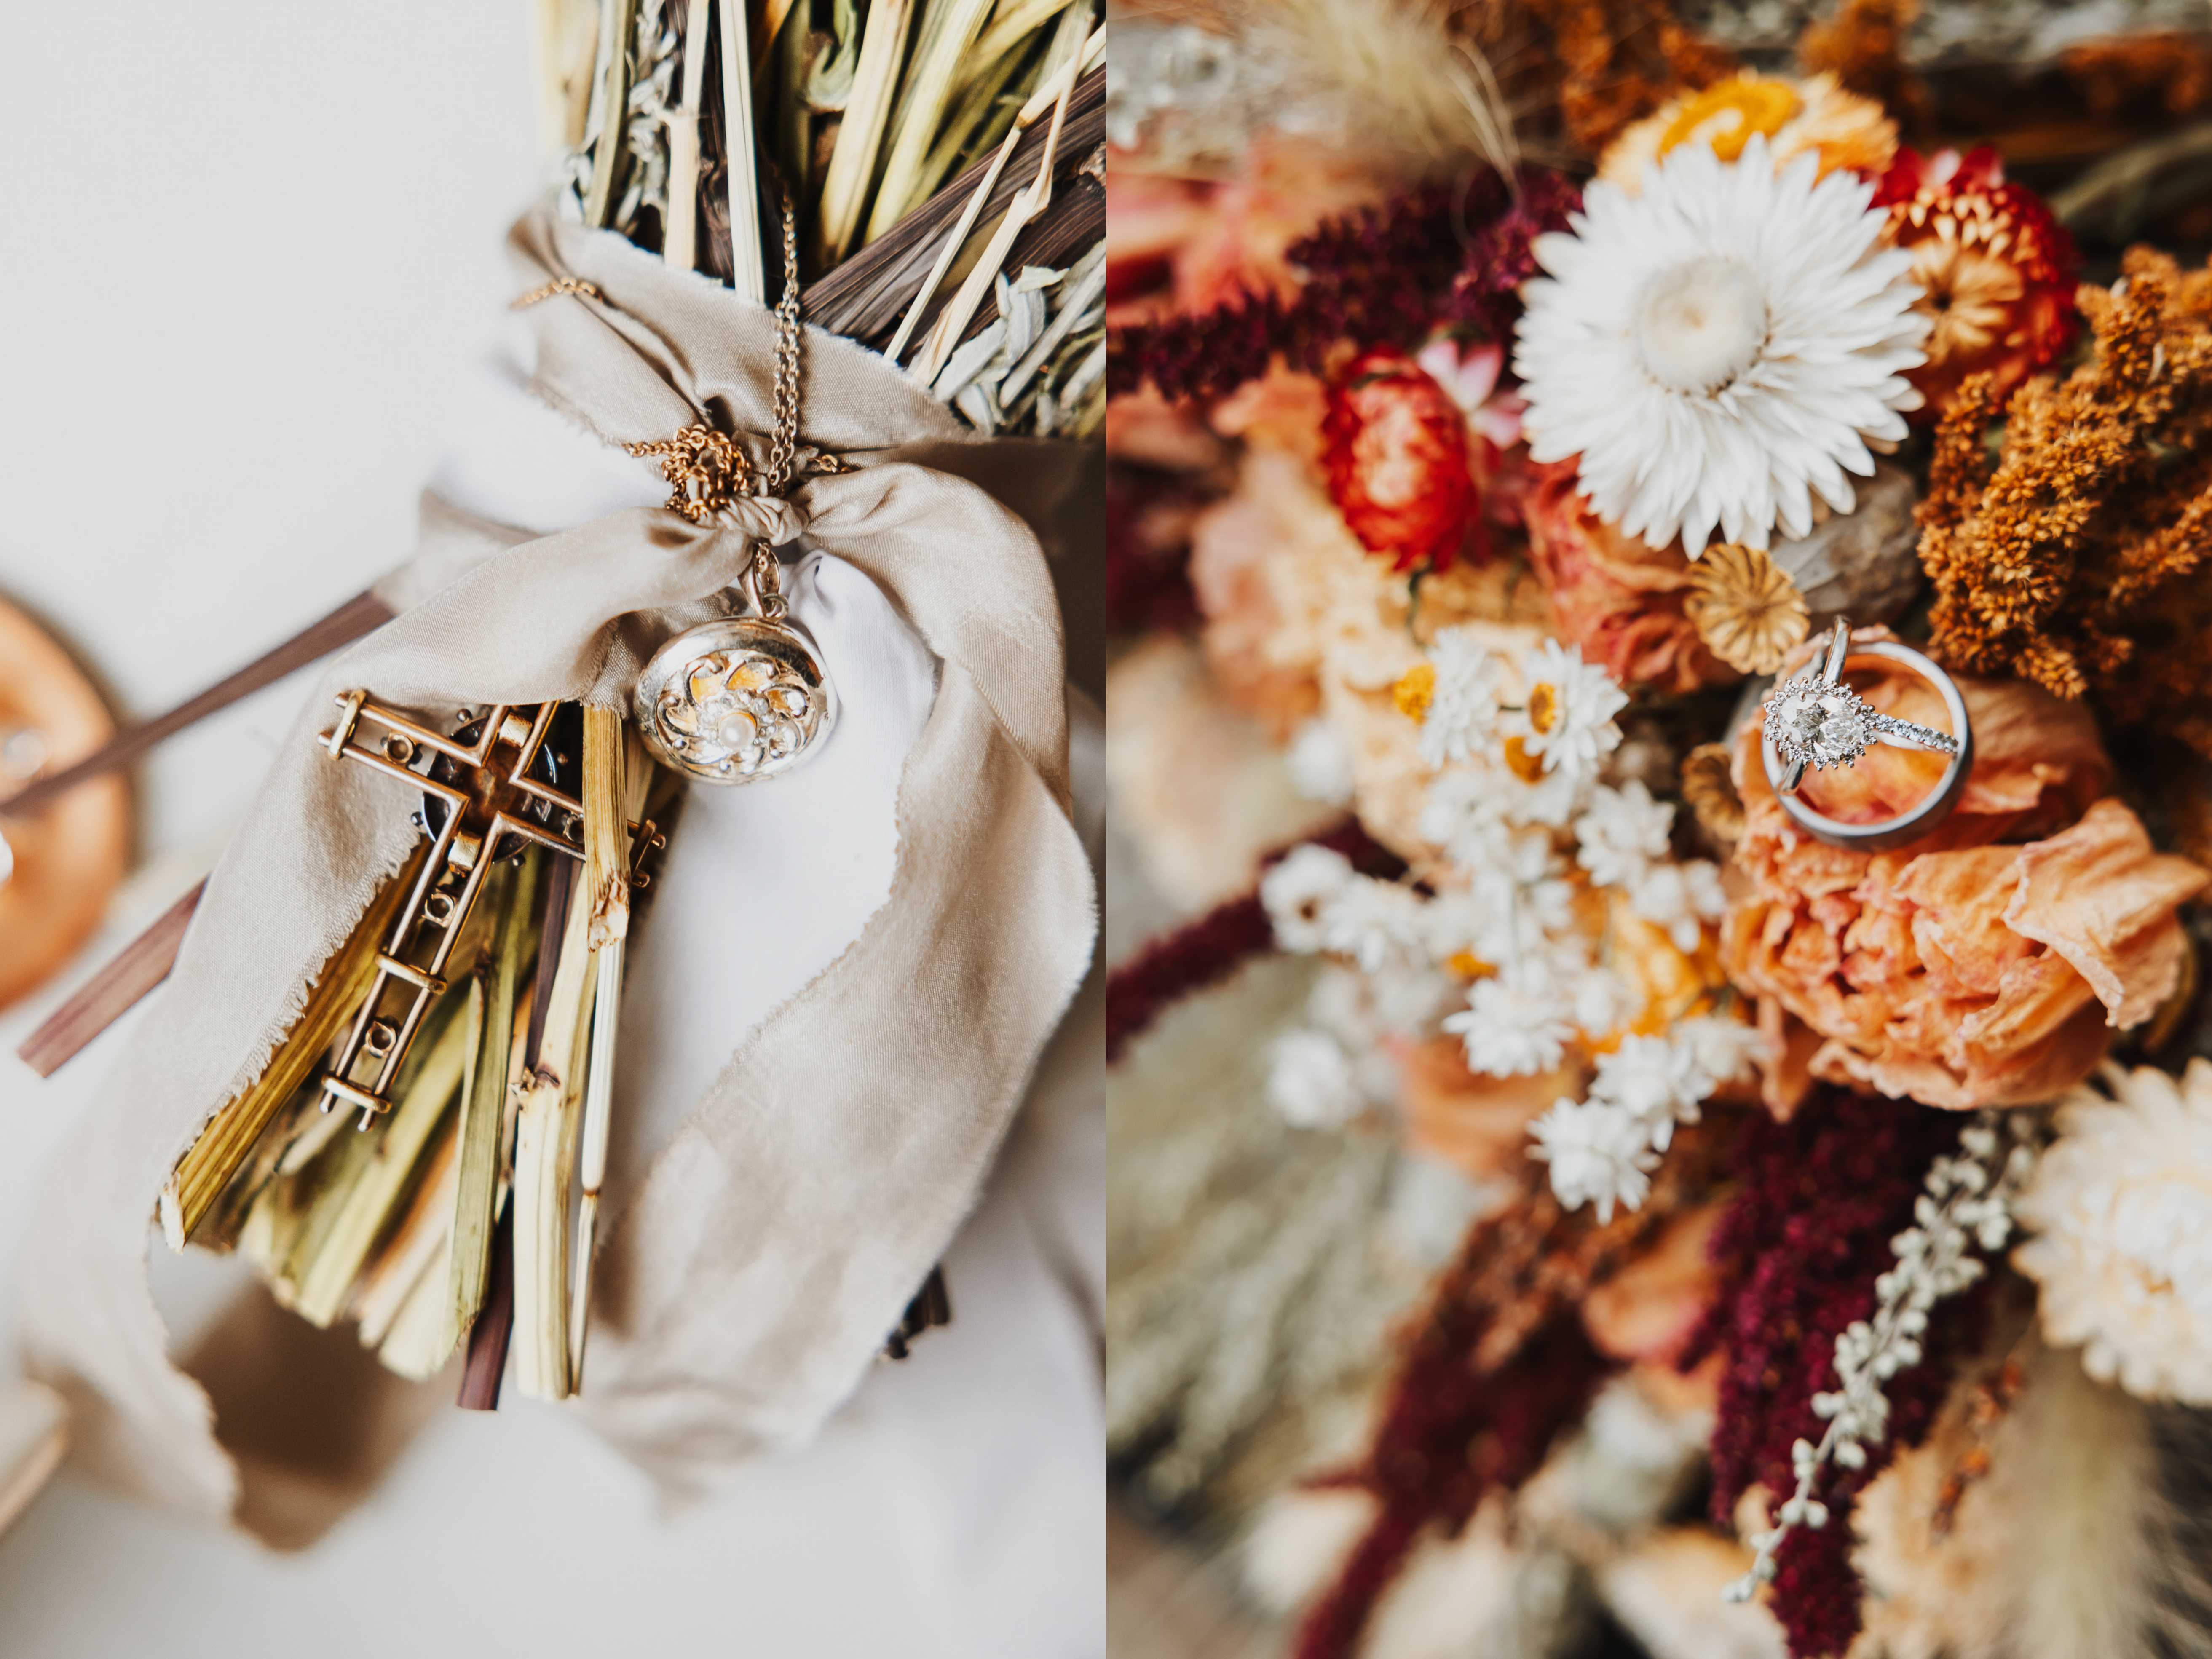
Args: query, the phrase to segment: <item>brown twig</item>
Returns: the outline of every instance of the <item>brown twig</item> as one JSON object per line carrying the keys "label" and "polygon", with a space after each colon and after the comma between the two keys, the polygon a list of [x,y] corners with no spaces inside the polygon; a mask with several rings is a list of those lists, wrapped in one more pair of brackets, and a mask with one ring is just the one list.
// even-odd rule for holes
{"label": "brown twig", "polygon": [[502,1215],[493,1243],[490,1284],[483,1307],[471,1328],[456,1405],[464,1409],[489,1411],[497,1409],[514,1322],[514,1296],[512,1206]]}
{"label": "brown twig", "polygon": [[921,1288],[911,1300],[897,1328],[890,1335],[881,1353],[889,1360],[903,1360],[909,1357],[912,1341],[931,1328],[951,1324],[953,1311],[941,1263],[933,1268]]}
{"label": "brown twig", "polygon": [[18,1049],[19,1057],[42,1078],[50,1077],[161,982],[170,973],[186,930],[205,890],[205,880],[196,884],[39,1026]]}

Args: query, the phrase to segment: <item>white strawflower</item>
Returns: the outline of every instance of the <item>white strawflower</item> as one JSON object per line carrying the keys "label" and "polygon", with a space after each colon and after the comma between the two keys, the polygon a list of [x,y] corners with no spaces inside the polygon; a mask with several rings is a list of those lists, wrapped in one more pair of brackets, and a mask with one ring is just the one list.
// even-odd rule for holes
{"label": "white strawflower", "polygon": [[1495,902],[1506,916],[1506,934],[1521,952],[1534,949],[1550,933],[1562,933],[1575,924],[1575,884],[1554,875],[1509,887],[1509,876],[1492,871],[1478,883],[1493,890]]}
{"label": "white strawflower", "polygon": [[1548,637],[1523,653],[1521,670],[1525,690],[1522,710],[1512,720],[1513,732],[1528,755],[1540,760],[1544,771],[1588,777],[1602,757],[1618,746],[1622,735],[1613,718],[1627,703],[1628,696],[1601,667],[1585,663],[1578,649],[1571,650]]}
{"label": "white strawflower", "polygon": [[1335,1037],[1320,1030],[1304,1026],[1280,1034],[1272,1044],[1266,1094],[1270,1105],[1292,1127],[1312,1129],[1339,1129],[1358,1116],[1367,1102],[1352,1060]]}
{"label": "white strawflower", "polygon": [[1573,828],[1579,842],[1577,860],[1600,886],[1629,887],[1639,879],[1651,862],[1667,858],[1674,813],[1672,805],[1654,799],[1643,782],[1632,781],[1619,789],[1600,784],[1593,789],[1588,806]]}
{"label": "white strawflower", "polygon": [[1564,864],[1547,834],[1526,829],[1508,833],[1491,844],[1487,862],[1468,867],[1474,890],[1503,920],[1508,957],[1538,945],[1541,935],[1572,927],[1575,889],[1563,876]]}
{"label": "white strawflower", "polygon": [[1498,861],[1511,835],[1503,813],[1502,774],[1472,768],[1459,768],[1437,774],[1428,784],[1417,825],[1423,838],[1443,851],[1453,863],[1473,869]]}
{"label": "white strawflower", "polygon": [[1870,209],[1873,185],[1844,169],[1818,179],[1818,156],[1808,152],[1777,172],[1764,137],[1753,136],[1735,163],[1723,163],[1706,145],[1682,144],[1644,175],[1639,195],[1597,180],[1588,186],[1571,231],[1537,237],[1534,257],[1548,275],[1526,283],[1514,362],[1528,402],[1523,424],[1537,461],[1580,457],[1580,483],[1599,516],[1657,547],[1679,537],[1693,556],[1715,537],[1764,549],[1778,521],[1790,538],[1812,529],[1814,492],[1840,514],[1855,504],[1846,472],[1873,475],[1868,440],[1893,444],[1907,435],[1901,413],[1921,404],[1904,373],[1922,364],[1929,319],[1912,308],[1921,291],[1908,277],[1912,257],[1884,243],[1885,213]]}
{"label": "white strawflower", "polygon": [[[1422,1037],[1431,1034],[1437,1018],[1459,999],[1459,981],[1431,967],[1395,962],[1374,973],[1362,975],[1375,1027],[1379,1033]],[[1370,1061],[1360,1061],[1364,1077]],[[1377,1063],[1390,1065],[1386,1054]],[[1395,1067],[1391,1074],[1395,1089]]]}
{"label": "white strawflower", "polygon": [[1364,970],[1373,974],[1396,957],[1418,951],[1423,943],[1422,902],[1411,889],[1395,883],[1355,875],[1322,906],[1320,921],[1324,949],[1352,957]]}
{"label": "white strawflower", "polygon": [[2034,1237],[2014,1252],[2014,1265],[2040,1285],[2040,1315],[2045,1334],[2055,1346],[2081,1346],[2084,1369],[2141,1398],[2212,1406],[2212,1064],[2195,1058],[2179,1080],[2154,1069],[2103,1068],[2104,1089],[2085,1085],[2067,1096],[2056,1116],[2058,1132],[2014,1211],[2019,1220]]}
{"label": "white strawflower", "polygon": [[1531,1074],[1559,1066],[1575,1028],[1565,1019],[1559,988],[1539,958],[1530,957],[1511,964],[1498,975],[1477,981],[1468,989],[1468,1007],[1444,1018],[1442,1029],[1462,1037],[1469,1069],[1478,1074],[1498,1077]]}
{"label": "white strawflower", "polygon": [[1711,1095],[1717,1088],[1743,1075],[1767,1051],[1768,1039],[1753,1026],[1726,1016],[1707,1015],[1679,1021],[1669,1034],[1687,1055],[1698,1079],[1695,1091],[1700,1099]]}
{"label": "white strawflower", "polygon": [[1595,964],[1573,979],[1568,994],[1574,1024],[1589,1038],[1601,1039],[1627,1024],[1642,1011],[1642,997],[1624,975],[1612,969]]}
{"label": "white strawflower", "polygon": [[1428,650],[1428,660],[1436,675],[1431,697],[1417,738],[1420,754],[1432,769],[1485,753],[1497,732],[1500,665],[1493,653],[1477,641],[1470,629],[1451,628],[1439,631]]}
{"label": "white strawflower", "polygon": [[1349,742],[1333,723],[1319,716],[1305,722],[1296,733],[1285,757],[1293,787],[1302,798],[1333,805],[1349,805],[1353,799],[1355,787],[1352,754]]}
{"label": "white strawflower", "polygon": [[1688,1048],[1665,1037],[1632,1035],[1624,1038],[1614,1052],[1600,1056],[1589,1097],[1619,1107],[1644,1124],[1650,1144],[1662,1151],[1668,1146],[1675,1123],[1696,1123],[1705,1090],[1698,1087],[1702,1077]]}
{"label": "white strawflower", "polygon": [[1703,924],[1723,920],[1728,908],[1717,866],[1704,860],[1680,863],[1661,863],[1650,866],[1629,890],[1630,907],[1637,915],[1666,930],[1676,948],[1686,953],[1697,950]]}
{"label": "white strawflower", "polygon": [[1465,952],[1487,963],[1494,963],[1511,955],[1516,948],[1509,914],[1502,912],[1493,892],[1472,889],[1450,889],[1438,894],[1424,909],[1422,917],[1425,939],[1431,961],[1445,963]]}
{"label": "white strawflower", "polygon": [[1583,805],[1592,782],[1590,773],[1578,769],[1560,769],[1541,773],[1535,782],[1527,782],[1510,771],[1501,771],[1497,777],[1498,813],[1504,821],[1516,825],[1565,828]]}
{"label": "white strawflower", "polygon": [[1535,1144],[1529,1156],[1549,1164],[1550,1182],[1555,1195],[1570,1210],[1594,1202],[1601,1223],[1610,1222],[1615,1207],[1638,1208],[1649,1193],[1648,1172],[1657,1164],[1645,1126],[1629,1112],[1602,1101],[1578,1102],[1563,1097],[1530,1127]]}
{"label": "white strawflower", "polygon": [[1313,952],[1325,949],[1324,908],[1355,878],[1350,861],[1341,853],[1309,843],[1295,848],[1262,875],[1259,893],[1270,918],[1278,946],[1287,952]]}

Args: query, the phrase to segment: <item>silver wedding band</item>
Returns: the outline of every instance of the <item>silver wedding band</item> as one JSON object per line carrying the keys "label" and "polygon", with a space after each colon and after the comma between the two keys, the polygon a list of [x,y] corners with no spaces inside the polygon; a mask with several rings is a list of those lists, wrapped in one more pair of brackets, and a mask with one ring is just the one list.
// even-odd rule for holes
{"label": "silver wedding band", "polygon": [[[1971,726],[1963,697],[1950,676],[1920,652],[1893,641],[1851,644],[1848,623],[1838,621],[1820,665],[1776,687],[1762,711],[1762,756],[1767,775],[1785,812],[1800,829],[1825,843],[1866,851],[1881,851],[1911,841],[1929,831],[1949,813],[1963,790],[1973,760]],[[1926,798],[1902,815],[1869,823],[1845,823],[1814,811],[1796,793],[1806,769],[1855,764],[1868,745],[1875,743],[1947,754],[1946,771]],[[1951,730],[1944,732],[1877,713],[1840,680],[1850,659],[1877,658],[1905,666],[1930,684],[1944,702]]]}

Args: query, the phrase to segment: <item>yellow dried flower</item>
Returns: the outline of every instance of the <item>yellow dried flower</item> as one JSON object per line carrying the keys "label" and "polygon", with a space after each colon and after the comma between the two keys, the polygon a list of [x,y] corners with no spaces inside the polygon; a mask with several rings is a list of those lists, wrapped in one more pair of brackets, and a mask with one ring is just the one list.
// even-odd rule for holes
{"label": "yellow dried flower", "polygon": [[1685,610],[1706,645],[1720,660],[1745,673],[1765,674],[1776,672],[1789,652],[1806,637],[1810,623],[1808,605],[1790,577],[1763,550],[1733,543],[1709,548],[1690,568],[1691,591]]}
{"label": "yellow dried flower", "polygon": [[1627,126],[1601,158],[1597,177],[1633,195],[1639,191],[1644,173],[1668,151],[1686,143],[1704,143],[1724,161],[1737,159],[1753,134],[1764,135],[1778,170],[1805,152],[1817,155],[1821,175],[1844,169],[1878,179],[1897,154],[1899,132],[1879,103],[1844,89],[1832,75],[1823,73],[1789,80],[1765,77],[1746,70],[1741,75],[1679,96],[1650,116]]}
{"label": "yellow dried flower", "polygon": [[1747,74],[1704,89],[1682,101],[1658,141],[1662,157],[1685,142],[1702,137],[1718,158],[1727,162],[1738,160],[1752,136],[1772,137],[1802,108],[1802,100],[1788,82]]}
{"label": "yellow dried flower", "polygon": [[[2113,724],[2153,726],[2212,758],[2212,540],[2205,533],[2212,515],[2212,270],[2184,270],[2169,254],[2138,246],[2124,255],[2122,283],[2078,289],[2075,298],[2094,335],[2093,355],[2063,380],[2032,376],[2008,399],[1991,374],[1968,376],[1940,421],[1919,518],[1919,556],[1933,583],[1930,652],[1951,668],[1984,676],[2020,675],[2069,700],[2094,694]],[[2002,449],[1993,459],[1989,438],[2002,419]]]}
{"label": "yellow dried flower", "polygon": [[1522,737],[1516,735],[1507,738],[1504,746],[1504,759],[1511,771],[1525,783],[1534,784],[1541,781],[1544,770],[1541,756],[1530,753]]}
{"label": "yellow dried flower", "polygon": [[1560,710],[1560,694],[1558,687],[1549,683],[1538,683],[1529,692],[1526,707],[1530,725],[1539,734],[1548,734],[1558,720]]}
{"label": "yellow dried flower", "polygon": [[1431,662],[1424,660],[1409,669],[1392,687],[1392,701],[1400,713],[1417,723],[1424,720],[1433,699],[1437,677],[1436,669]]}

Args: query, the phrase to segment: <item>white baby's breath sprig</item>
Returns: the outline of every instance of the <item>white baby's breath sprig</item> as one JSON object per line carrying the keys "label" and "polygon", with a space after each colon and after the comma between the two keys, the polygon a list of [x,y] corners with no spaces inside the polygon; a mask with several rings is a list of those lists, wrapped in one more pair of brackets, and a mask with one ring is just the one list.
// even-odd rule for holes
{"label": "white baby's breath sprig", "polygon": [[1531,1158],[1548,1164],[1553,1192],[1570,1210],[1593,1204],[1601,1222],[1610,1220],[1614,1208],[1637,1209],[1649,1193],[1649,1174],[1670,1146],[1676,1125],[1698,1122],[1705,1099],[1749,1066],[1765,1041],[1753,1029],[1725,1016],[1699,1016],[1677,1022],[1664,1036],[1630,1034],[1610,1053],[1601,1054],[1586,1100],[1559,1099],[1547,1115],[1531,1125]]}
{"label": "white baby's breath sprig", "polygon": [[1837,1338],[1834,1362],[1838,1388],[1814,1396],[1813,1409],[1829,1424],[1818,1445],[1800,1438],[1791,1448],[1796,1488],[1776,1512],[1772,1526],[1752,1537],[1753,1567],[1723,1592],[1729,1601],[1746,1601],[1775,1576],[1777,1551],[1793,1528],[1826,1526],[1830,1512],[1814,1494],[1822,1471],[1831,1462],[1852,1469],[1865,1465],[1869,1448],[1886,1437],[1890,1407],[1884,1385],[1922,1359],[1929,1314],[1936,1303],[1963,1291],[1987,1272],[1982,1257],[2002,1250],[2013,1231],[2013,1205],[2033,1170],[2039,1143],[2038,1125],[2027,1113],[1984,1110],[1961,1133],[1959,1153],[1935,1159],[1915,1206],[1915,1224],[1892,1241],[1896,1264],[1876,1280],[1877,1304],[1872,1320],[1855,1322]]}

